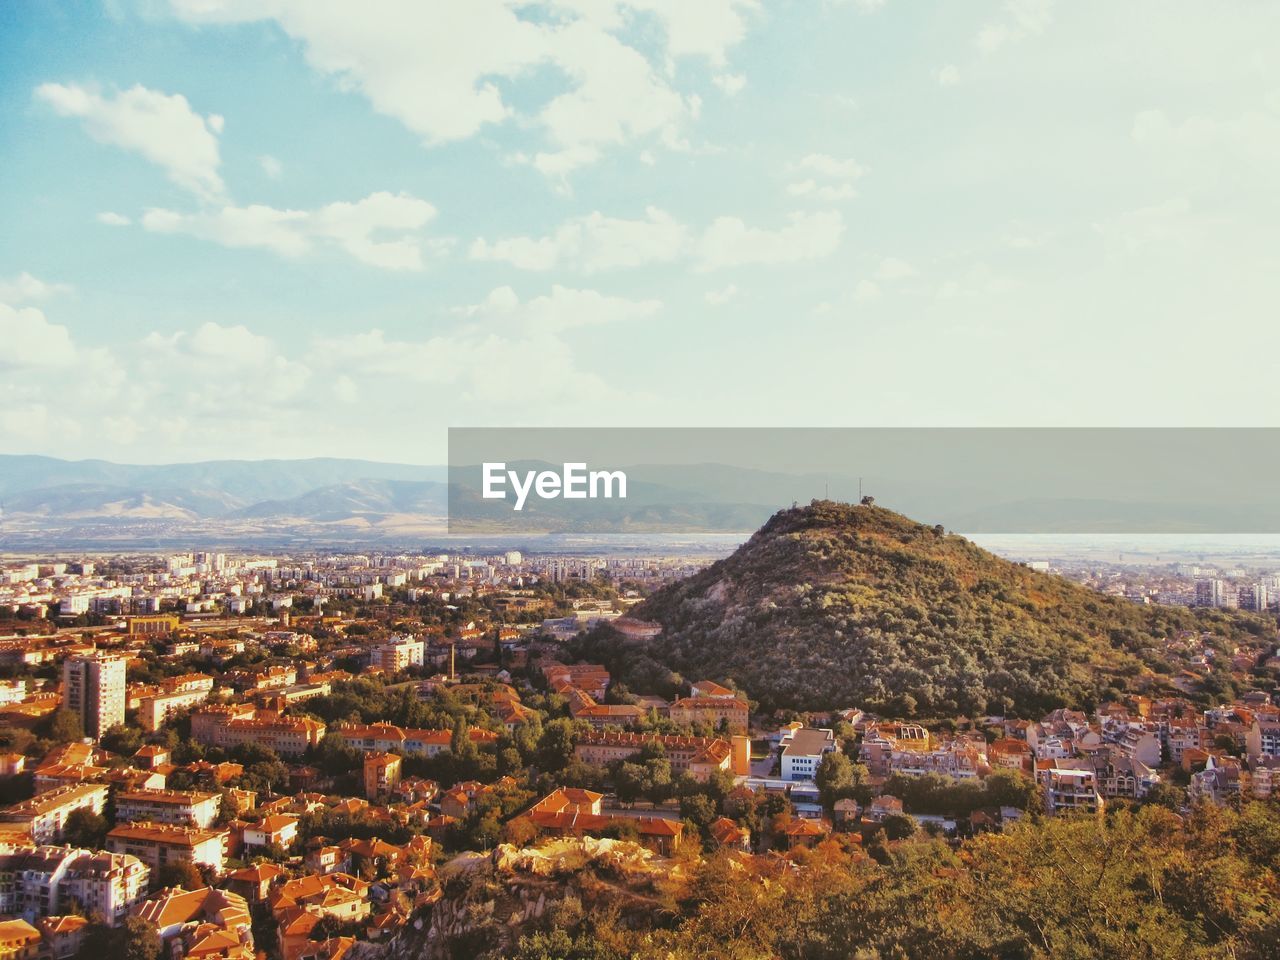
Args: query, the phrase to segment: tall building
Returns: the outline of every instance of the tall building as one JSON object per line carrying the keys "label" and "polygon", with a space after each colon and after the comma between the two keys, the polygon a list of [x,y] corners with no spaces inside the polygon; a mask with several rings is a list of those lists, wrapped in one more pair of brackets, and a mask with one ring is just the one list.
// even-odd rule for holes
{"label": "tall building", "polygon": [[63,664],[63,705],[80,716],[86,735],[96,740],[108,729],[125,721],[126,659],[97,652],[68,658]]}

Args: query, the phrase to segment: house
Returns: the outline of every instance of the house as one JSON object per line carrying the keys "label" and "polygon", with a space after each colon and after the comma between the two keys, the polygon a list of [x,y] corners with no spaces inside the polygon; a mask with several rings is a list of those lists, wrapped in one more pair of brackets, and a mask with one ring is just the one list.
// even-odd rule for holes
{"label": "house", "polygon": [[242,897],[250,906],[267,902],[270,889],[286,875],[284,869],[272,863],[264,862],[232,872],[225,879],[225,888]]}
{"label": "house", "polygon": [[1049,759],[1037,761],[1036,776],[1044,795],[1045,810],[1051,815],[1067,813],[1097,813],[1103,810],[1104,801],[1099,789],[1097,773],[1093,766],[1082,760]]}
{"label": "house", "polygon": [[393,792],[401,777],[402,759],[399,755],[378,751],[365,754],[363,766],[365,796],[371,800],[384,798]]}
{"label": "house", "polygon": [[18,919],[0,921],[0,960],[37,960],[41,959],[43,943],[41,932],[25,920]]}
{"label": "house", "polygon": [[833,730],[825,728],[803,728],[793,732],[783,747],[781,759],[781,778],[790,781],[812,781],[823,756],[838,749]]}
{"label": "house", "polygon": [[799,847],[807,848],[811,847],[826,837],[829,831],[825,824],[811,819],[798,818],[789,822],[783,829],[783,835],[786,840],[788,849],[795,849]]}
{"label": "house", "polygon": [[903,816],[904,809],[902,801],[896,797],[883,795],[874,798],[867,808],[866,813],[866,820],[875,823],[879,823],[891,816]]}
{"label": "house", "polygon": [[83,917],[73,914],[43,917],[35,923],[40,931],[45,944],[52,956],[53,960],[68,960],[79,952],[89,921]]}
{"label": "house", "polygon": [[576,788],[559,788],[533,805],[526,813],[515,819],[528,822],[541,836],[601,836],[610,831],[635,831],[637,842],[660,855],[669,856],[679,848],[683,831],[683,822],[657,817],[634,817],[601,813],[602,794]]}
{"label": "house", "polygon": [[711,823],[708,829],[713,840],[721,847],[749,852],[751,838],[750,831],[727,817],[721,816]]}
{"label": "house", "polygon": [[297,838],[299,821],[297,817],[287,815],[278,814],[267,816],[257,823],[247,824],[244,829],[243,842],[246,848],[272,846],[287,850]]}
{"label": "house", "polygon": [[155,926],[161,939],[164,953],[173,958],[191,957],[203,960],[254,960],[255,955],[249,906],[243,898],[231,892],[205,887],[190,891],[177,887],[159,892],[155,897],[139,904],[133,911],[135,915]]}

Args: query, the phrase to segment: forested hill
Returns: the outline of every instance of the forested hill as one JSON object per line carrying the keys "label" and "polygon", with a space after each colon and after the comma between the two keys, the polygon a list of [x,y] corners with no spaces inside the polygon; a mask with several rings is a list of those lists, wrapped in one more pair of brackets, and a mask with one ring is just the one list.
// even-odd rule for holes
{"label": "forested hill", "polygon": [[1089,706],[1110,691],[1165,688],[1171,667],[1164,640],[1196,630],[1255,645],[1276,631],[1273,617],[1133,604],[1002,559],[962,538],[878,507],[819,501],[777,513],[741,549],[693,577],[661,589],[636,610],[634,615],[664,624],[661,639],[635,645],[606,630],[586,639],[583,652],[599,656],[635,684],[650,684],[669,667],[690,679],[732,679],[764,708],[822,709],[853,704],[899,716],[938,717],[996,712],[1035,717],[1056,706]]}

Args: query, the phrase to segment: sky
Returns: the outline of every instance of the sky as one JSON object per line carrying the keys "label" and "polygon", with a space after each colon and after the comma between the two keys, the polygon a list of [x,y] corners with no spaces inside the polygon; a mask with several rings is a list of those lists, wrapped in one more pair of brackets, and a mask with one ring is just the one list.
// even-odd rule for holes
{"label": "sky", "polygon": [[9,0],[0,6],[0,452],[149,463],[228,458],[335,456],[442,463],[449,426],[1280,426],[1280,57],[1280,4],[1173,0],[937,0]]}

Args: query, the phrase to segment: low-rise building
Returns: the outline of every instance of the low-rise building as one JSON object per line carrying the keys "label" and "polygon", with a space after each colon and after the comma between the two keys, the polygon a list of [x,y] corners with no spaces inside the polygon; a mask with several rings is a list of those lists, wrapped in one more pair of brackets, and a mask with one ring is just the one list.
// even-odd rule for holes
{"label": "low-rise building", "polygon": [[227,830],[147,823],[132,823],[115,826],[107,835],[107,850],[131,854],[155,870],[170,863],[183,862],[209,867],[215,874],[221,874],[225,867],[228,834]]}
{"label": "low-rise building", "polygon": [[146,821],[158,823],[191,825],[204,828],[213,825],[218,815],[221,803],[220,794],[210,792],[167,790],[140,790],[119,793],[116,797],[116,816],[118,821]]}

